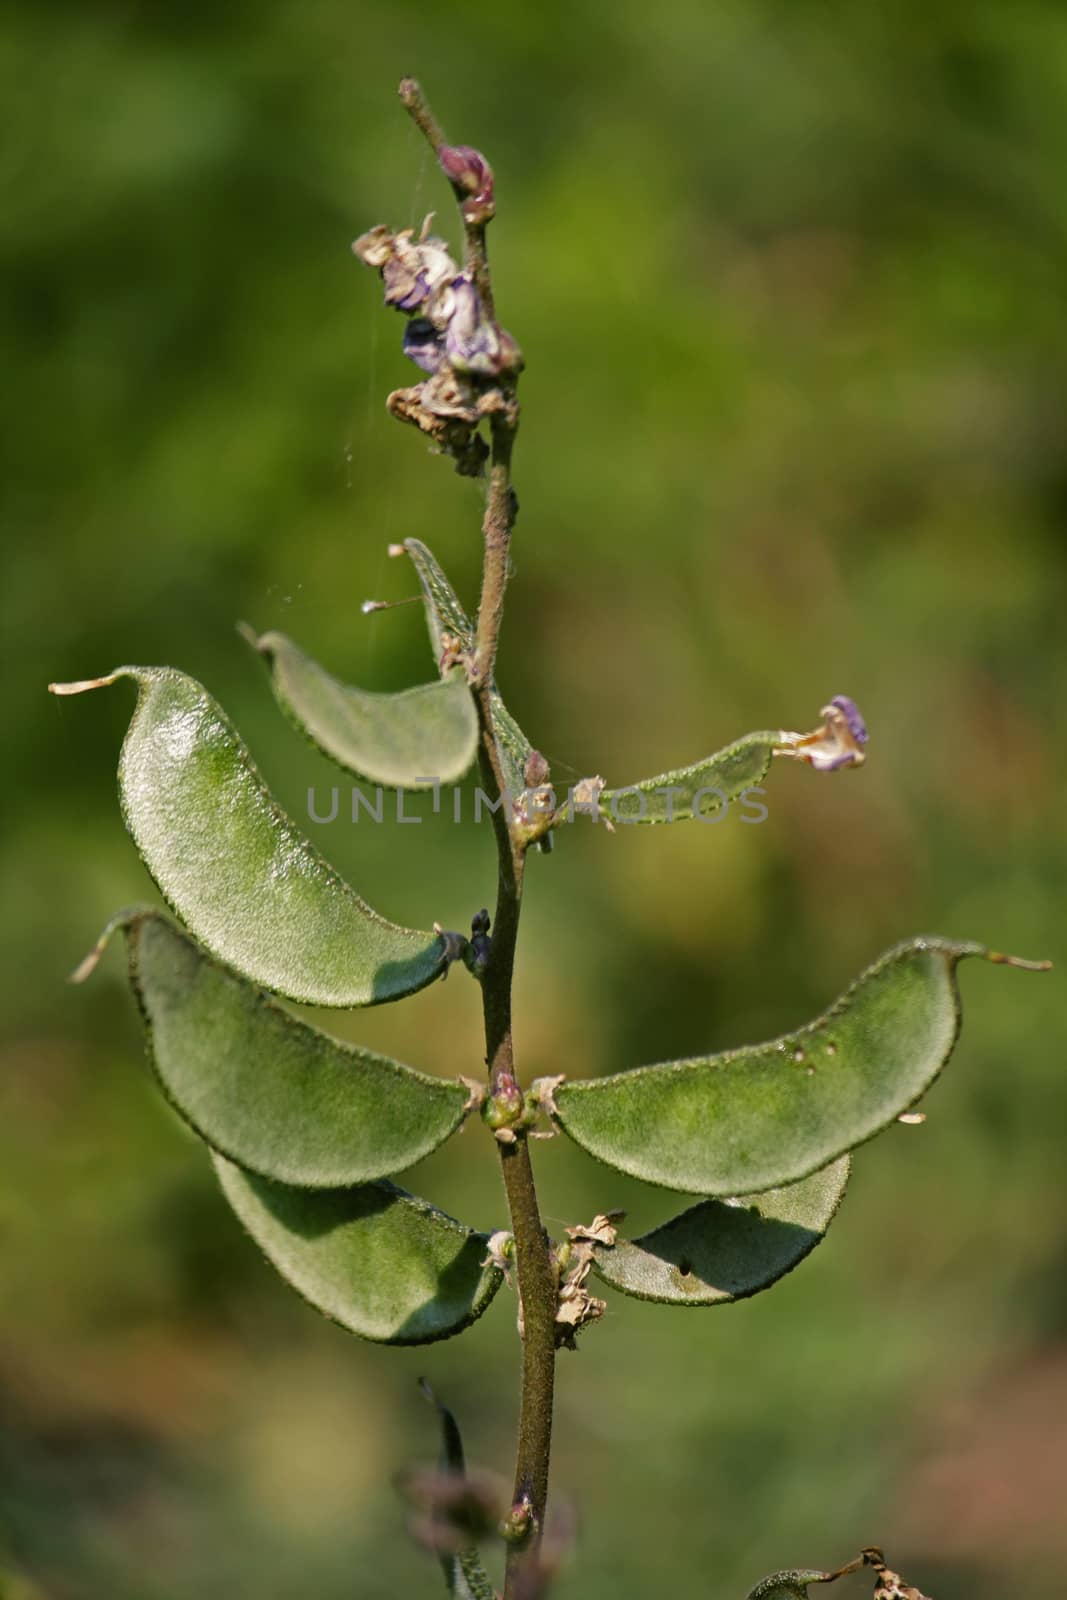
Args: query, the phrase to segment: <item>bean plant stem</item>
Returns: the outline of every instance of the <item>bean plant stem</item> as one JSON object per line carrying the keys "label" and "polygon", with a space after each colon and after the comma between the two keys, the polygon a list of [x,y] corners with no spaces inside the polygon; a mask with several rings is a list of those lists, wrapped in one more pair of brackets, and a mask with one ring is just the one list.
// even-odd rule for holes
{"label": "bean plant stem", "polygon": [[[516,508],[511,482],[511,461],[519,410],[510,393],[508,406],[490,417],[491,449],[486,507],[483,523],[484,549],[482,585],[470,675],[479,715],[481,776],[494,801],[503,800],[492,815],[498,855],[498,886],[490,955],[481,984],[490,1093],[515,1080],[511,1004],[527,840],[520,835],[511,812],[504,766],[493,723],[491,690],[508,576],[509,549]],[[508,1548],[504,1600],[536,1587],[523,1581],[536,1567],[546,1514],[554,1391],[558,1271],[539,1210],[526,1131],[518,1129],[514,1142],[498,1144],[513,1236],[522,1328],[522,1369],[514,1505],[529,1512],[529,1534]],[[492,319],[494,310],[484,223],[465,222],[465,266],[478,289],[485,315]],[[438,157],[446,140],[417,82],[408,78],[400,82],[400,99]],[[452,185],[461,206],[464,190]]]}
{"label": "bean plant stem", "polygon": [[482,589],[476,630],[475,663],[478,678],[486,687],[493,676],[508,574],[508,561],[515,505],[510,479],[511,458],[516,428],[506,416],[494,416],[491,425],[492,449],[488,497],[483,525],[484,547]]}
{"label": "bean plant stem", "polygon": [[[517,836],[508,812],[507,784],[493,724],[490,684],[503,608],[513,510],[509,468],[515,427],[494,418],[489,497],[484,520],[485,556],[477,632],[476,664],[480,681],[476,690],[481,730],[480,763],[483,782],[502,803],[493,814],[498,856],[498,888],[489,961],[482,982],[487,1062],[491,1092],[515,1076],[511,1007],[514,964],[520,916],[526,844]],[[536,1561],[546,1513],[554,1392],[558,1273],[539,1210],[527,1136],[520,1130],[514,1142],[498,1145],[515,1246],[516,1269],[522,1318],[522,1369],[520,1411],[513,1504],[528,1507],[532,1531],[522,1543],[509,1547],[504,1594],[507,1600],[518,1592],[525,1566]]]}

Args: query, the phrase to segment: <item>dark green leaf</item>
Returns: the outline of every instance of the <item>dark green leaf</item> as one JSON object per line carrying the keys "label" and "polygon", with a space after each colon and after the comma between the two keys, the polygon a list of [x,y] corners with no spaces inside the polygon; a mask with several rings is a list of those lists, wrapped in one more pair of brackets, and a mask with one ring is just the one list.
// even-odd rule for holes
{"label": "dark green leaf", "polygon": [[736,1196],[796,1182],[888,1126],[923,1095],[948,1059],[960,1028],[960,1005],[954,969],[968,955],[1007,960],[977,944],[922,937],[887,952],[830,1010],[811,1024],[777,1040],[716,1055],[646,1067],[600,1079],[564,1083],[554,1093],[558,1124],[582,1147],[613,1167],[666,1188],[715,1196]]}
{"label": "dark green leaf", "polygon": [[768,772],[774,749],[780,738],[779,733],[761,732],[750,734],[690,767],[668,772],[623,788],[604,790],[600,798],[601,810],[620,824],[640,823],[651,824],[714,816],[749,789],[759,785]]}
{"label": "dark green leaf", "polygon": [[272,631],[252,641],[270,665],[273,688],[280,707],[313,743],[346,770],[372,783],[413,790],[456,781],[468,771],[477,752],[478,726],[475,704],[460,667],[429,684],[394,694],[371,693],[340,683],[282,634]]}
{"label": "dark green leaf", "polygon": [[152,1061],[165,1093],[184,1118],[215,1149],[248,1168],[288,1184],[324,1187],[367,1182],[406,1169],[439,1146],[463,1119],[469,1095],[459,1084],[424,1075],[399,1063],[336,1040],[292,1016],[241,977],[219,964],[183,932],[154,911],[134,912],[124,920],[132,982],[147,1024]]}
{"label": "dark green leaf", "polygon": [[427,1343],[456,1334],[482,1314],[502,1281],[501,1272],[485,1263],[488,1239],[389,1182],[325,1190],[296,1189],[247,1172],[216,1154],[213,1158],[223,1191],[241,1222],[279,1273],[318,1310],[365,1339],[394,1344]]}
{"label": "dark green leaf", "polygon": [[614,1246],[594,1245],[593,1269],[607,1285],[637,1298],[684,1306],[699,1306],[725,1303],[758,1293],[789,1272],[821,1241],[840,1204],[849,1175],[850,1159],[847,1155],[798,1184],[750,1196],[743,1202],[705,1200],[633,1242],[619,1239]]}
{"label": "dark green leaf", "polygon": [[138,701],[122,751],[119,770],[121,800],[129,832],[166,899],[207,948],[255,982],[295,1000],[323,1006],[356,1007],[393,1000],[417,991],[444,973],[455,951],[443,935],[401,928],[381,918],[334,871],[273,800],[243,743],[219,706],[196,681],[171,668],[122,667],[104,678],[73,685],[53,685],[54,692],[71,694],[131,677],[138,686]]}

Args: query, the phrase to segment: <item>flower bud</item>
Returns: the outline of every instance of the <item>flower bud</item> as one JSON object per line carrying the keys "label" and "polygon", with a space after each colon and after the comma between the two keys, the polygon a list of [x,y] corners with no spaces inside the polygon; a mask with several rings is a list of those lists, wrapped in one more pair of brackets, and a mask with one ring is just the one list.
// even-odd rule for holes
{"label": "flower bud", "polygon": [[526,1542],[536,1525],[532,1506],[528,1497],[524,1497],[512,1505],[508,1514],[499,1527],[499,1531],[506,1543],[513,1545],[521,1545]]}
{"label": "flower bud", "polygon": [[503,1129],[512,1129],[521,1122],[525,1106],[523,1093],[513,1075],[502,1071],[498,1076],[492,1092],[483,1103],[481,1110],[482,1119],[494,1134]]}
{"label": "flower bud", "polygon": [[467,146],[443,146],[439,153],[439,162],[442,170],[461,198],[461,207],[465,220],[472,222],[486,222],[494,215],[494,175],[486,159],[477,150]]}

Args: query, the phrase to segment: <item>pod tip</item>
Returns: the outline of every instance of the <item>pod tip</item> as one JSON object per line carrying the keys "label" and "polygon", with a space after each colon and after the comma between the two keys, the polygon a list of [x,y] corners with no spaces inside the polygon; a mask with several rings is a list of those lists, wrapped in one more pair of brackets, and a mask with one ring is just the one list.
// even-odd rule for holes
{"label": "pod tip", "polygon": [[117,678],[118,674],[113,673],[109,675],[86,680],[80,680],[69,682],[53,682],[48,684],[48,692],[59,697],[76,695],[113,684]]}
{"label": "pod tip", "polygon": [[997,964],[1003,964],[1024,970],[1039,972],[1052,970],[1053,964],[1050,959],[1032,960],[1018,957],[995,950],[989,950],[985,952],[987,960]]}

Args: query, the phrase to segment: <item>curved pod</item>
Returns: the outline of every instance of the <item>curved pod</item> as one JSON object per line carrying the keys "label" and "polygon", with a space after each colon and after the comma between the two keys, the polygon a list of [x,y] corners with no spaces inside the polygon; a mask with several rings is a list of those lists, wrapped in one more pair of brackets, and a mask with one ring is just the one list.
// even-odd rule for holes
{"label": "curved pod", "polygon": [[705,1200],[632,1242],[619,1239],[612,1247],[594,1246],[593,1270],[609,1286],[636,1298],[689,1307],[729,1303],[761,1292],[794,1268],[820,1243],[842,1200],[850,1170],[850,1157],[846,1156],[798,1184],[747,1197],[745,1201]]}
{"label": "curved pod", "polygon": [[468,771],[477,753],[478,725],[474,700],[459,668],[430,683],[395,694],[373,693],[340,682],[281,633],[270,632],[253,641],[269,665],[273,690],[279,705],[299,730],[328,757],[361,780],[414,791],[457,781]]}
{"label": "curved pod", "polygon": [[274,801],[248,751],[220,707],[199,683],[174,669],[127,666],[101,679],[52,687],[55,693],[72,694],[130,678],[137,684],[138,698],[119,761],[120,796],[127,828],[167,902],[208,949],[256,983],[300,1002],[330,1007],[358,1007],[397,999],[421,989],[445,972],[454,950],[444,935],[401,928],[381,917],[336,873]]}
{"label": "curved pod", "polygon": [[706,1057],[646,1067],[604,1078],[563,1083],[554,1093],[557,1124],[591,1154],[622,1171],[670,1189],[721,1197],[747,1194],[798,1181],[884,1129],[925,1094],[952,1052],[961,1019],[955,969],[962,957],[975,954],[996,961],[1010,960],[973,944],[923,937],[893,948],[863,974],[829,1011],[807,1026],[768,1043]]}
{"label": "curved pod", "polygon": [[251,1170],[288,1184],[317,1187],[365,1183],[406,1169],[438,1147],[464,1119],[469,1093],[457,1083],[427,1076],[399,1063],[332,1038],[290,1014],[240,976],[221,965],[165,917],[148,910],[124,919],[131,981],[145,1021],[152,1064],[167,1099],[211,1147]]}
{"label": "curved pod", "polygon": [[483,1313],[502,1281],[501,1271],[485,1262],[488,1239],[386,1181],[358,1187],[314,1191],[290,1187],[250,1173],[216,1155],[213,1160],[224,1194],[243,1226],[281,1276],[318,1310],[359,1336],[379,1343],[426,1344],[458,1333]]}
{"label": "curved pod", "polygon": [[762,783],[768,772],[779,735],[771,732],[756,732],[743,737],[723,749],[686,768],[670,771],[628,786],[602,791],[599,808],[620,825],[644,824],[651,825],[700,817],[705,820],[722,814],[731,802]]}

